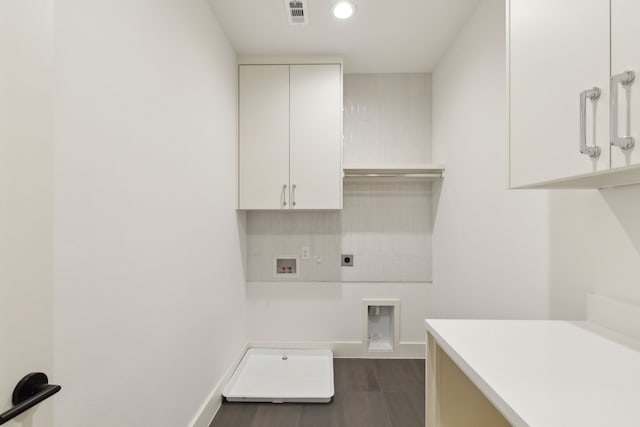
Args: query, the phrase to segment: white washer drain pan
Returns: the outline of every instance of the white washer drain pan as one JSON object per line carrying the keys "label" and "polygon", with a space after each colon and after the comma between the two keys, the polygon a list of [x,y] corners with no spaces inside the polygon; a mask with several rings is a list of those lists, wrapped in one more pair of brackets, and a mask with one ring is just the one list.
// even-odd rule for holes
{"label": "white washer drain pan", "polygon": [[275,403],[294,402],[328,403],[334,395],[333,354],[331,350],[265,349],[256,349],[248,350],[223,392],[224,397],[230,402],[271,402]]}

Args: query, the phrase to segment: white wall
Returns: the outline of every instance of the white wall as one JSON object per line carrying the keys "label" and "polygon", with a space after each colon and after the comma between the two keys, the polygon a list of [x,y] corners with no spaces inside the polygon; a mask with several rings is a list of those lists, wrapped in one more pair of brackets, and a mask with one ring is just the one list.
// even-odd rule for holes
{"label": "white wall", "polygon": [[544,191],[508,191],[508,158],[505,69],[504,1],[486,0],[480,4],[447,53],[433,73],[433,128],[434,162],[446,164],[446,175],[439,195],[434,194],[435,220],[433,240],[434,262],[434,279],[433,292],[429,297],[429,316],[438,317],[543,318],[549,313],[549,271],[548,194]]}
{"label": "white wall", "polygon": [[55,9],[56,99],[54,158],[55,304],[55,336],[56,376],[64,387],[56,413],[57,427],[188,426],[246,341],[245,293],[241,254],[245,219],[235,214],[236,194],[236,57],[204,0],[57,0]]}
{"label": "white wall", "polygon": [[424,331],[422,319],[427,317],[426,304],[430,283],[300,283],[253,282],[248,284],[249,342],[351,343],[356,345],[362,342],[363,299],[397,299],[401,301],[400,314],[400,343],[424,343]]}
{"label": "white wall", "polygon": [[[603,235],[602,240],[591,246],[595,248],[594,253],[595,257],[606,254],[602,262],[602,267],[600,276],[601,280],[593,286],[593,291],[640,303],[640,185],[622,187],[603,190],[599,192],[598,205],[606,207],[602,216],[593,216],[589,229],[603,228]],[[580,234],[584,236],[584,230],[579,230]],[[580,239],[577,235],[575,240],[579,243]],[[579,209],[578,214],[585,212]],[[591,209],[587,206],[587,213]]]}
{"label": "white wall", "polygon": [[[0,2],[0,345],[0,412],[11,408],[11,394],[17,382],[28,372],[41,371],[47,373],[52,381],[56,380],[53,374],[53,319],[51,187],[52,157],[51,129],[52,123],[51,84],[52,0],[7,0]],[[51,427],[54,397],[23,416],[24,424],[33,427]],[[10,421],[6,427],[23,426],[22,422]]]}
{"label": "white wall", "polygon": [[551,194],[549,209],[550,228],[549,233],[551,237],[549,257],[551,290],[550,295],[550,313],[553,318],[580,319],[585,317],[585,299],[587,293],[594,292],[640,304],[640,185],[607,189],[576,192],[556,191]]}

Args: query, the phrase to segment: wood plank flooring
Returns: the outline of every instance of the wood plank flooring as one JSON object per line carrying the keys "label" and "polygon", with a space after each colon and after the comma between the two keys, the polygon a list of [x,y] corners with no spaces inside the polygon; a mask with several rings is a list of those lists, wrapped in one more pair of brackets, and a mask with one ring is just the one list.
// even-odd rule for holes
{"label": "wood plank flooring", "polygon": [[423,360],[365,359],[334,359],[335,398],[328,404],[269,404],[235,403],[224,402],[210,427],[425,427],[425,365]]}

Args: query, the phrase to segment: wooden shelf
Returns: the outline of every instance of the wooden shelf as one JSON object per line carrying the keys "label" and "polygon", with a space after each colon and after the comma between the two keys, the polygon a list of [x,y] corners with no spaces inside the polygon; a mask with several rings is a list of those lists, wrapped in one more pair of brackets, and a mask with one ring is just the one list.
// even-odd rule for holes
{"label": "wooden shelf", "polygon": [[443,165],[424,164],[408,164],[406,165],[350,165],[343,168],[345,182],[430,182],[443,178],[445,169]]}

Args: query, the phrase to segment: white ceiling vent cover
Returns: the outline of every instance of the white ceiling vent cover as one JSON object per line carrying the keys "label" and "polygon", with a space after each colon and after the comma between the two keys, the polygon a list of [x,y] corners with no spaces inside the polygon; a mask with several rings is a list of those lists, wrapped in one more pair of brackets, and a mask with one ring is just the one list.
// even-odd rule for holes
{"label": "white ceiling vent cover", "polygon": [[306,0],[284,0],[285,4],[285,8],[287,15],[288,21],[290,25],[302,25],[308,23],[307,16],[307,4]]}

